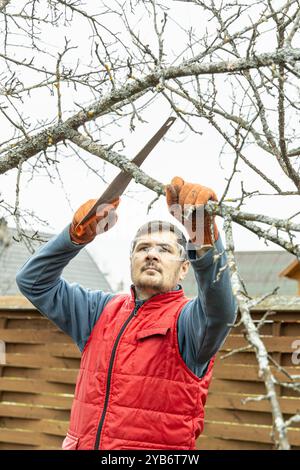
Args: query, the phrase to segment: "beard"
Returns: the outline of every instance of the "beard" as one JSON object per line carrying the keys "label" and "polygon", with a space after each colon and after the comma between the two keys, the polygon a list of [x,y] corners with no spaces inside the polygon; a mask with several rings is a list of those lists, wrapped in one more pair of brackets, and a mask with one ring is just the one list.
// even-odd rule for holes
{"label": "beard", "polygon": [[[175,288],[178,282],[178,276],[180,269],[180,265],[173,274],[171,278],[165,278],[161,269],[150,265],[151,266],[144,267],[142,271],[139,276],[134,276],[132,270],[132,280],[136,288],[141,291],[149,291],[154,294],[165,293]],[[146,274],[147,267],[150,269],[156,269],[158,272],[158,276],[157,274],[153,275]]]}
{"label": "beard", "polygon": [[146,290],[150,289],[157,293],[159,292],[163,292],[163,287],[164,283],[162,278],[161,277],[157,278],[154,276],[146,276],[142,274],[136,282],[134,283],[137,288],[141,290]]}

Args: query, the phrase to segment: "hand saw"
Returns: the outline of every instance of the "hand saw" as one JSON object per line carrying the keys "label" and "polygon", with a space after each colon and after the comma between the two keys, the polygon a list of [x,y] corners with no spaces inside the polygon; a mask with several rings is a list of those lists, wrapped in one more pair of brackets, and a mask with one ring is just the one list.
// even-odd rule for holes
{"label": "hand saw", "polygon": [[[132,175],[123,170],[116,177],[96,202],[85,217],[78,223],[75,229],[75,233],[79,238],[84,232],[85,227],[97,218],[97,208],[101,205],[111,203],[121,196],[132,179]],[[146,158],[156,145],[166,133],[176,119],[175,117],[170,117],[157,132],[134,158],[131,162],[140,167]]]}

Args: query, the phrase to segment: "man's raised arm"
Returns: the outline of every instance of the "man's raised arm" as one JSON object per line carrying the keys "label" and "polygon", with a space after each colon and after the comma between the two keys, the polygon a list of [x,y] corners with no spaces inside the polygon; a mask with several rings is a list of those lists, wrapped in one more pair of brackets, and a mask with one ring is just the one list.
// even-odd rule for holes
{"label": "man's raised arm", "polygon": [[[178,321],[178,341],[181,354],[188,367],[199,377],[204,376],[208,363],[222,345],[236,317],[237,309],[230,282],[229,267],[225,269],[227,260],[215,220],[202,209],[210,199],[217,201],[217,197],[214,191],[204,186],[198,184],[186,183],[181,177],[175,177],[166,188],[166,196],[170,212],[185,226],[190,237],[189,252],[189,257],[194,273],[198,291],[198,296],[187,303],[180,314]],[[189,219],[186,224],[184,222],[184,214],[189,214]],[[211,231],[211,224],[213,228],[213,238]]]}
{"label": "man's raised arm", "polygon": [[[107,303],[114,295],[97,291],[91,291],[82,287],[78,284],[70,284],[60,276],[66,265],[77,255],[84,245],[93,240],[97,234],[101,232],[101,223],[99,228],[99,223],[108,215],[99,214],[99,218],[87,227],[81,238],[74,237],[74,228],[84,212],[88,212],[93,200],[82,205],[75,214],[71,225],[66,227],[61,234],[54,237],[39,249],[23,266],[17,274],[16,281],[21,292],[38,310],[58,326],[61,330],[70,335],[82,351],[99,316]],[[110,216],[110,224],[106,230],[114,225]],[[116,203],[110,210],[115,214]]]}

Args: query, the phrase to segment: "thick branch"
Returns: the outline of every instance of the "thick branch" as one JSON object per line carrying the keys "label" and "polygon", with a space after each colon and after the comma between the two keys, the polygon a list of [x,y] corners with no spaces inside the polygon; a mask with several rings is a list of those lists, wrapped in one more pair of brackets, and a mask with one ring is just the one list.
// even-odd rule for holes
{"label": "thick branch", "polygon": [[9,4],[10,0],[0,0],[0,12],[2,12],[8,4]]}
{"label": "thick branch", "polygon": [[[223,204],[219,204],[210,201],[205,207],[208,212],[213,213],[225,218],[229,216],[234,221],[247,228],[258,235],[267,239],[279,245],[300,258],[300,248],[285,240],[279,237],[274,235],[258,226],[251,221],[261,222],[286,231],[300,231],[300,225],[287,220],[281,220],[258,214],[245,213],[240,211],[233,207]],[[165,194],[165,185],[150,177],[124,156],[116,152],[109,150],[97,143],[93,142],[90,138],[83,135],[77,131],[69,128],[67,138],[84,150],[109,162],[121,169],[131,174],[135,181],[142,184],[149,189],[157,193],[158,196]]]}
{"label": "thick branch", "polygon": [[209,202],[208,206],[214,207],[214,213],[222,216],[229,215],[233,220],[237,219],[242,220],[259,222],[264,223],[270,225],[275,228],[281,229],[285,231],[289,231],[290,230],[300,232],[300,224],[294,223],[287,219],[287,220],[275,218],[259,214],[248,213],[227,205],[223,205],[219,206],[213,202]]}
{"label": "thick branch", "polygon": [[289,252],[295,255],[300,259],[300,246],[284,239],[277,234],[270,233],[270,229],[266,230],[252,222],[253,221],[267,224],[274,228],[283,230],[290,234],[290,231],[299,231],[299,224],[292,223],[290,220],[282,220],[258,214],[243,213],[235,208],[228,206],[224,204],[218,205],[212,202],[208,202],[206,209],[208,212],[217,214],[225,218],[228,217],[240,225],[246,228],[258,236],[270,241],[280,246]]}
{"label": "thick branch", "polygon": [[132,82],[110,92],[100,100],[93,103],[87,108],[81,111],[70,118],[64,123],[53,126],[31,138],[21,141],[13,150],[9,150],[0,160],[0,174],[17,167],[21,159],[26,160],[51,146],[56,144],[66,138],[66,133],[69,128],[77,129],[82,125],[89,121],[93,120],[109,111],[115,105],[127,100],[136,98],[140,93],[157,86],[162,80],[166,80],[183,77],[211,74],[233,73],[272,65],[273,64],[291,63],[300,60],[300,49],[282,49],[271,53],[267,53],[254,56],[248,59],[241,59],[234,61],[222,61],[215,63],[193,64],[186,66],[181,66],[171,67],[151,73],[142,79],[137,79]]}
{"label": "thick branch", "polygon": [[108,149],[92,141],[90,138],[83,135],[77,131],[70,129],[68,133],[68,139],[82,149],[106,161],[131,174],[136,183],[140,183],[157,193],[159,195],[164,194],[164,185],[147,175],[137,166],[125,157],[118,153]]}

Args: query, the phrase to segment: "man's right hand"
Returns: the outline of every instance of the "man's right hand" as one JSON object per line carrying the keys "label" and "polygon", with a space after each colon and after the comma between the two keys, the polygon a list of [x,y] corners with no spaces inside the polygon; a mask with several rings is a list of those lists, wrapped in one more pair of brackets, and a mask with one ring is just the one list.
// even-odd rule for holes
{"label": "man's right hand", "polygon": [[89,200],[78,208],[74,215],[69,231],[71,240],[78,244],[85,244],[91,242],[97,235],[107,231],[115,225],[118,217],[116,213],[116,210],[120,202],[120,198],[119,198],[110,204],[106,204],[100,207],[95,218],[91,219],[91,221],[84,229],[82,235],[78,236],[75,229],[79,222],[86,216],[97,200],[93,199]]}

